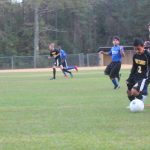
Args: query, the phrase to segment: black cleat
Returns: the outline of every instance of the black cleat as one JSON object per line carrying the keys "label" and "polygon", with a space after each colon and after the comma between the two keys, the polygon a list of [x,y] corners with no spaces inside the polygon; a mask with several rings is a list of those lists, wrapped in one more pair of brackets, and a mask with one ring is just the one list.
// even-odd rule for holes
{"label": "black cleat", "polygon": [[118,85],[113,88],[115,89],[119,89],[120,87],[120,85]]}

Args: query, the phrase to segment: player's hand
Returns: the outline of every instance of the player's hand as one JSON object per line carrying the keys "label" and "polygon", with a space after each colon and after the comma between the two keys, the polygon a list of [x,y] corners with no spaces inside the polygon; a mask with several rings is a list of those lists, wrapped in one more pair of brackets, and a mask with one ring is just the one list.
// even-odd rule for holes
{"label": "player's hand", "polygon": [[99,54],[104,54],[104,51],[100,51]]}
{"label": "player's hand", "polygon": [[48,55],[48,59],[51,59],[50,55],[49,57]]}

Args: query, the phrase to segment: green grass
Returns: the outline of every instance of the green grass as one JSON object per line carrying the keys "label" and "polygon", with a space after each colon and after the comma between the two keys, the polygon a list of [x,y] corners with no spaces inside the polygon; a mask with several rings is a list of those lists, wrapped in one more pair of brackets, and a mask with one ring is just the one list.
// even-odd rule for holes
{"label": "green grass", "polygon": [[[150,150],[150,108],[146,107],[142,113],[132,113],[125,108],[129,103],[126,94],[126,88],[125,81],[130,71],[122,71],[121,89],[117,90],[113,90],[112,84],[107,77],[103,75],[103,72],[99,71],[81,71],[75,74],[74,79],[65,79],[60,72],[56,81],[49,81],[49,73],[1,73],[0,76],[0,150]],[[148,99],[146,103],[150,103]]]}

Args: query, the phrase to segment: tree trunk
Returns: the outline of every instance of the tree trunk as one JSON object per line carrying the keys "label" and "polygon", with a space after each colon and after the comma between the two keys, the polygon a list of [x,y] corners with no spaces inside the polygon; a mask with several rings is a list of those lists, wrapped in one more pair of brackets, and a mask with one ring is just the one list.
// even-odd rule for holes
{"label": "tree trunk", "polygon": [[37,59],[39,55],[39,17],[38,10],[38,6],[39,5],[35,4],[34,15],[34,68],[38,67],[37,66]]}

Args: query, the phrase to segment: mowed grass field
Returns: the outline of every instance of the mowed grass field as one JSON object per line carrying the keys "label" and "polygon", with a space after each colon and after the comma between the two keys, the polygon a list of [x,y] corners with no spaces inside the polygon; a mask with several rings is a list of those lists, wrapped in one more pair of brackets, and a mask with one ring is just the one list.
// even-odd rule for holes
{"label": "mowed grass field", "polygon": [[[50,72],[18,73],[1,73],[0,76],[0,150],[150,150],[150,107],[146,107],[142,113],[131,113],[126,107],[129,103],[129,102],[126,96],[126,89],[125,80],[128,76],[129,72],[128,70],[122,70],[121,88],[117,90],[114,90],[109,78],[103,75],[103,71],[97,70],[93,71],[80,71],[74,74],[74,79],[65,79],[60,71],[57,75],[57,80],[53,81],[49,80]],[[146,104],[150,104],[150,98],[148,98]]]}

